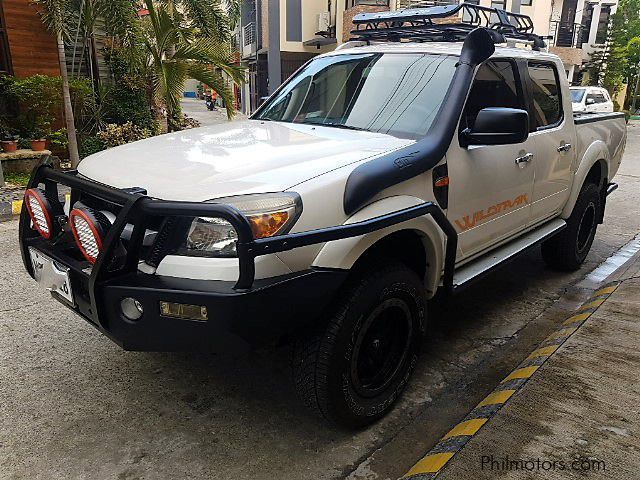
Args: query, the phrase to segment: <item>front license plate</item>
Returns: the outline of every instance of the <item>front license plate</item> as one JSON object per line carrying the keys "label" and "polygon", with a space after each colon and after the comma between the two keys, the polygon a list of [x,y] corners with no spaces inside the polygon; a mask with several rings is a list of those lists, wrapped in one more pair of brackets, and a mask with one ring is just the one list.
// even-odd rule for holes
{"label": "front license plate", "polygon": [[69,274],[69,268],[57,262],[41,252],[35,249],[30,247],[29,250],[35,278],[37,282],[48,290],[64,299],[73,305],[74,303]]}

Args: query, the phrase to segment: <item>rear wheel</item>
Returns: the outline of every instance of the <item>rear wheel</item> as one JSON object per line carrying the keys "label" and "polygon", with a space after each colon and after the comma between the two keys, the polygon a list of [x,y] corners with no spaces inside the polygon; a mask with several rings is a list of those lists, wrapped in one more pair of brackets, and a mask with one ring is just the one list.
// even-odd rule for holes
{"label": "rear wheel", "polygon": [[326,418],[344,426],[356,428],[369,424],[380,418],[390,410],[405,386],[415,366],[425,326],[425,303],[422,283],[415,273],[402,264],[391,262],[377,268],[364,270],[350,282],[324,327],[299,340],[294,347],[293,371],[297,392],[306,405]]}
{"label": "rear wheel", "polygon": [[560,270],[570,271],[577,270],[584,261],[592,245],[596,232],[601,205],[601,199],[598,187],[594,184],[588,183],[583,186],[570,217],[567,220],[567,227],[558,234],[542,244],[542,256],[547,264]]}

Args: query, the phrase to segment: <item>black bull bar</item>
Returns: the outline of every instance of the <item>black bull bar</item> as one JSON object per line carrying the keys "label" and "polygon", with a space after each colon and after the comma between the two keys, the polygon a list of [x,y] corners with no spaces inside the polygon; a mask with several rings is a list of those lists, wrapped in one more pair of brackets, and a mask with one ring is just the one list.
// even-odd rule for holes
{"label": "black bull bar", "polygon": [[[143,240],[150,217],[217,217],[228,221],[238,233],[237,252],[239,263],[239,275],[234,287],[235,291],[246,291],[252,288],[255,277],[255,258],[300,247],[364,235],[421,216],[430,215],[447,237],[443,282],[446,292],[452,289],[455,258],[457,246],[457,233],[437,204],[428,202],[356,223],[266,238],[254,239],[249,221],[238,209],[226,204],[158,200],[141,193],[134,193],[106,186],[80,177],[76,171],[66,172],[55,171],[50,165],[44,164],[35,168],[29,181],[28,188],[35,188],[43,183],[49,198],[58,198],[58,183],[72,188],[71,205],[79,191],[122,207],[107,234],[96,262],[89,272],[82,262],[56,255],[55,243],[45,241],[30,225],[30,218],[24,205],[21,212],[19,234],[21,252],[24,265],[30,275],[34,276],[28,250],[29,246],[45,247],[45,252],[66,265],[86,280],[90,303],[90,316],[98,323],[98,312],[95,294],[97,286],[116,277],[137,274]],[[134,226],[126,252],[126,256],[115,269],[112,264],[123,231],[128,223]]]}

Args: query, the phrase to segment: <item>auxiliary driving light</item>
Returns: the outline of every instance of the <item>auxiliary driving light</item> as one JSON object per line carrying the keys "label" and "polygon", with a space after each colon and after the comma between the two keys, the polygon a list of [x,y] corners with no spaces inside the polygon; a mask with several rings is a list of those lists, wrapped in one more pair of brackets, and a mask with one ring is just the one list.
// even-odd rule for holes
{"label": "auxiliary driving light", "polygon": [[39,188],[32,188],[25,191],[24,200],[29,215],[34,227],[44,239],[50,239],[53,234],[53,230],[52,207],[43,190]]}
{"label": "auxiliary driving light", "polygon": [[94,264],[102,248],[104,238],[108,229],[111,224],[106,216],[98,211],[83,206],[74,208],[69,215],[69,222],[72,232],[77,244],[83,255],[88,261]]}
{"label": "auxiliary driving light", "polygon": [[128,319],[134,321],[139,320],[142,316],[144,312],[143,308],[140,302],[132,297],[127,297],[121,300],[120,305],[123,315]]}
{"label": "auxiliary driving light", "polygon": [[168,317],[199,321],[208,321],[208,314],[206,306],[184,304],[160,301],[160,307],[161,315]]}

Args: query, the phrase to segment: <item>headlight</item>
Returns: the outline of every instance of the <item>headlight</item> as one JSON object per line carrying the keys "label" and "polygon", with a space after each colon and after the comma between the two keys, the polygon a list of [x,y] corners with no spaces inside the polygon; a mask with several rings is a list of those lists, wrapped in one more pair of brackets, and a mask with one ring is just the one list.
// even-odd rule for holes
{"label": "headlight", "polygon": [[[231,197],[213,200],[212,203],[221,203],[232,205],[244,214],[250,222],[254,238],[262,238],[287,233],[296,221],[302,209],[301,199],[297,194],[289,193],[278,193],[276,194],[255,194]],[[237,233],[230,223],[220,218],[199,217],[194,219],[190,227],[183,249],[187,255],[201,255],[217,257],[233,257],[237,255],[236,249]]]}

